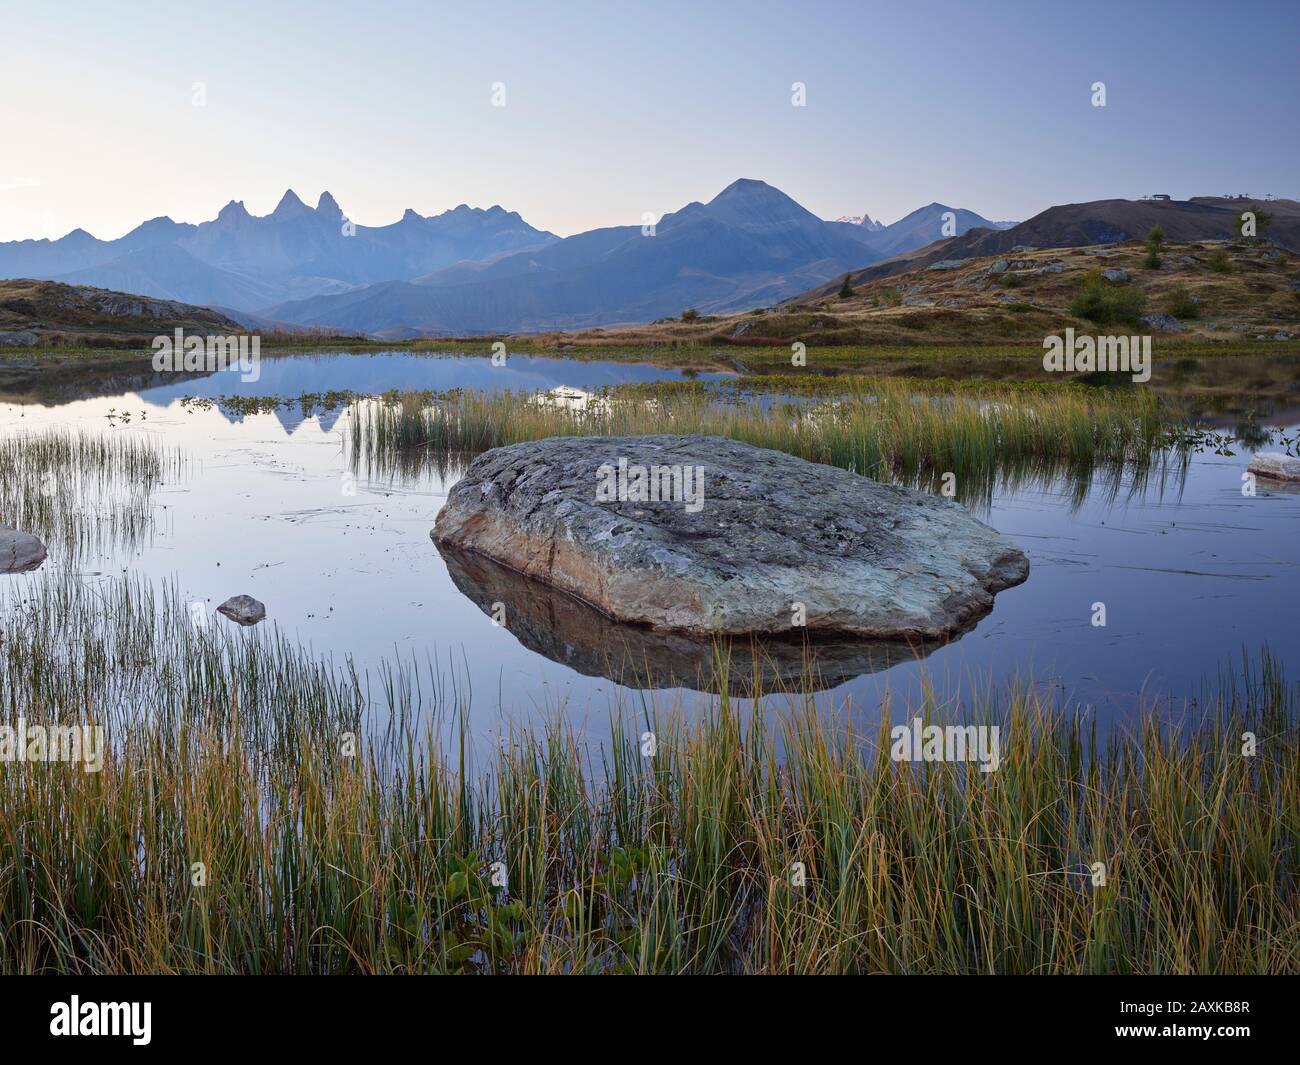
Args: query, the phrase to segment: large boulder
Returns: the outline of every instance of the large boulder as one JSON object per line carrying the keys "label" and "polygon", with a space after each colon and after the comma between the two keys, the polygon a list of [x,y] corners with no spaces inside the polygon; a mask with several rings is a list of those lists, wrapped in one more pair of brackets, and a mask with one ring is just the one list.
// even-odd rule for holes
{"label": "large boulder", "polygon": [[[626,438],[561,437],[498,448],[480,455],[450,492],[432,533],[438,544],[476,552],[578,597],[617,620],[660,630],[704,635],[822,632],[884,638],[937,639],[955,634],[992,608],[994,593],[1026,579],[1030,565],[1021,550],[950,500],[869,480],[850,472],[724,438],[661,435]],[[647,482],[666,490],[642,499]]]}
{"label": "large boulder", "polygon": [[47,554],[45,543],[35,536],[0,525],[0,574],[26,572],[37,568],[46,560]]}

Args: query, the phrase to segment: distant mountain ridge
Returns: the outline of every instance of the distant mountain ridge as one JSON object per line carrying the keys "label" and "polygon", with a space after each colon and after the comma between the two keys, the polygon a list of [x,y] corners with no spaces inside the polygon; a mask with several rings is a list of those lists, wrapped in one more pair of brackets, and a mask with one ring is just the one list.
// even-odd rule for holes
{"label": "distant mountain ridge", "polygon": [[467,260],[482,260],[527,248],[541,248],[559,238],[528,225],[518,214],[496,206],[484,210],[463,205],[429,218],[408,209],[399,221],[379,228],[350,224],[332,194],[323,192],[314,210],[288,189],[271,215],[252,216],[241,201],[231,201],[210,221],[195,225],[162,217],[149,220],[119,239],[104,242],[79,229],[57,240],[31,240],[0,243],[0,277],[50,279],[193,303],[217,304],[248,312],[287,300],[342,291],[382,281],[413,278]]}
{"label": "distant mountain ridge", "polygon": [[[1262,235],[1283,247],[1300,253],[1300,202],[1288,199],[1271,200],[1221,197],[1193,197],[1187,200],[1136,200],[1112,199],[1054,206],[1008,229],[978,228],[893,255],[852,274],[853,284],[912,270],[939,261],[1002,254],[1018,248],[1068,248],[1144,239],[1153,227],[1159,226],[1170,241],[1229,240],[1241,237],[1241,213],[1253,206],[1265,210],[1273,220]],[[800,296],[800,300],[814,298],[816,290]]]}
{"label": "distant mountain ridge", "polygon": [[270,318],[351,331],[376,332],[387,337],[494,332],[523,332],[641,322],[695,308],[703,313],[720,313],[773,303],[881,257],[868,242],[871,234],[858,225],[822,221],[784,193],[761,181],[741,178],[706,203],[694,202],[660,219],[652,229],[624,226],[593,230],[486,263],[457,265],[407,282],[392,282],[334,295],[317,296],[265,309]]}

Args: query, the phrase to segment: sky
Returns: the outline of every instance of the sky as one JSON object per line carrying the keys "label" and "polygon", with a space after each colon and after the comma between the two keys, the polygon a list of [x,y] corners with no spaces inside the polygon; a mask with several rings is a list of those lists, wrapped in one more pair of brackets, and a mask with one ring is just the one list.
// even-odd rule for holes
{"label": "sky", "polygon": [[[1281,2],[896,2],[657,0],[650,2],[368,0],[363,3],[222,0],[220,4],[0,0],[0,240],[61,236],[77,226],[108,240],[159,214],[199,223],[236,198],[255,214],[269,213],[289,186],[311,205],[326,188],[359,225],[387,225],[409,207],[427,216],[453,207],[501,205],[562,236],[600,226],[636,223],[712,196],[738,177],[765,179],[823,218],[863,214],[890,222],[933,200],[994,220],[1024,219],[1053,204],[1158,193],[1181,197],[1238,193],[1300,197],[1300,0]],[[1097,81],[1105,85],[1105,106],[1093,106]]]}

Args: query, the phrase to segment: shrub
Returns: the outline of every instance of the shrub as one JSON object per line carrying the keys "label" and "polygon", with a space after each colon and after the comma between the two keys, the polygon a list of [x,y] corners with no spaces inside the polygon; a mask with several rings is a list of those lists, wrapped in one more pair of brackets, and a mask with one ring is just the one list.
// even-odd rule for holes
{"label": "shrub", "polygon": [[1226,273],[1231,272],[1232,268],[1230,260],[1226,250],[1220,247],[1214,251],[1210,257],[1208,264],[1211,271],[1219,273]]}
{"label": "shrub", "polygon": [[1141,292],[1132,286],[1112,284],[1101,277],[1099,271],[1093,270],[1087,275],[1079,293],[1070,302],[1070,314],[1103,325],[1118,321],[1135,323],[1140,319],[1144,306],[1144,298]]}
{"label": "shrub", "polygon": [[1149,269],[1159,269],[1163,263],[1160,254],[1161,246],[1164,240],[1164,231],[1158,224],[1150,230],[1147,239],[1147,253],[1144,260],[1145,267]]}
{"label": "shrub", "polygon": [[842,299],[853,297],[854,291],[850,282],[850,275],[846,272],[838,296]]}
{"label": "shrub", "polygon": [[1167,294],[1165,309],[1168,314],[1180,319],[1195,318],[1199,315],[1199,301],[1188,290],[1184,285],[1178,285]]}
{"label": "shrub", "polygon": [[680,319],[683,322],[693,322],[698,320],[700,316],[698,310],[693,308],[691,308],[682,312]]}

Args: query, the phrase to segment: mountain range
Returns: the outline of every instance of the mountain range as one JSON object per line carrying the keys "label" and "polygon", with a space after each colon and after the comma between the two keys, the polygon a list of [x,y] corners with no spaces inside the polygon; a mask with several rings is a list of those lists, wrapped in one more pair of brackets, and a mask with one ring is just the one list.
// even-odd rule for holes
{"label": "mountain range", "polygon": [[230,201],[213,220],[196,225],[155,217],[116,240],[102,241],[79,229],[58,240],[0,242],[0,277],[47,279],[214,307],[257,329],[279,325],[318,326],[391,338],[587,327],[645,321],[695,308],[704,313],[721,313],[776,303],[857,268],[940,239],[945,212],[953,212],[957,233],[992,224],[973,212],[930,203],[890,226],[864,219],[825,222],[765,182],[742,178],[705,203],[693,202],[648,226],[605,227],[560,239],[497,205],[485,210],[464,206],[427,218],[410,209],[391,226],[353,226],[328,191],[312,209],[289,189],[271,215],[253,217],[240,201]]}
{"label": "mountain range", "polygon": [[289,189],[269,216],[253,217],[239,200],[228,203],[214,220],[195,225],[161,217],[145,222],[117,240],[102,241],[79,229],[57,240],[30,240],[0,243],[0,277],[47,279],[137,293],[158,298],[250,311],[287,300],[348,290],[397,277],[415,277],[466,260],[487,260],[504,253],[541,248],[558,239],[498,206],[484,210],[462,206],[429,218],[408,209],[399,221],[379,228],[351,224],[328,191],[322,194],[314,210]]}
{"label": "mountain range", "polygon": [[[973,228],[937,242],[894,252],[892,256],[851,273],[852,285],[906,272],[938,262],[1002,254],[1023,248],[1038,249],[1082,247],[1145,239],[1154,227],[1160,226],[1167,240],[1183,242],[1240,238],[1243,211],[1262,208],[1271,222],[1259,235],[1283,247],[1300,253],[1300,202],[1289,199],[1257,200],[1247,197],[1193,197],[1187,200],[1159,199],[1111,199],[1053,206],[1007,229]],[[832,285],[799,296],[806,300],[831,291]]]}

